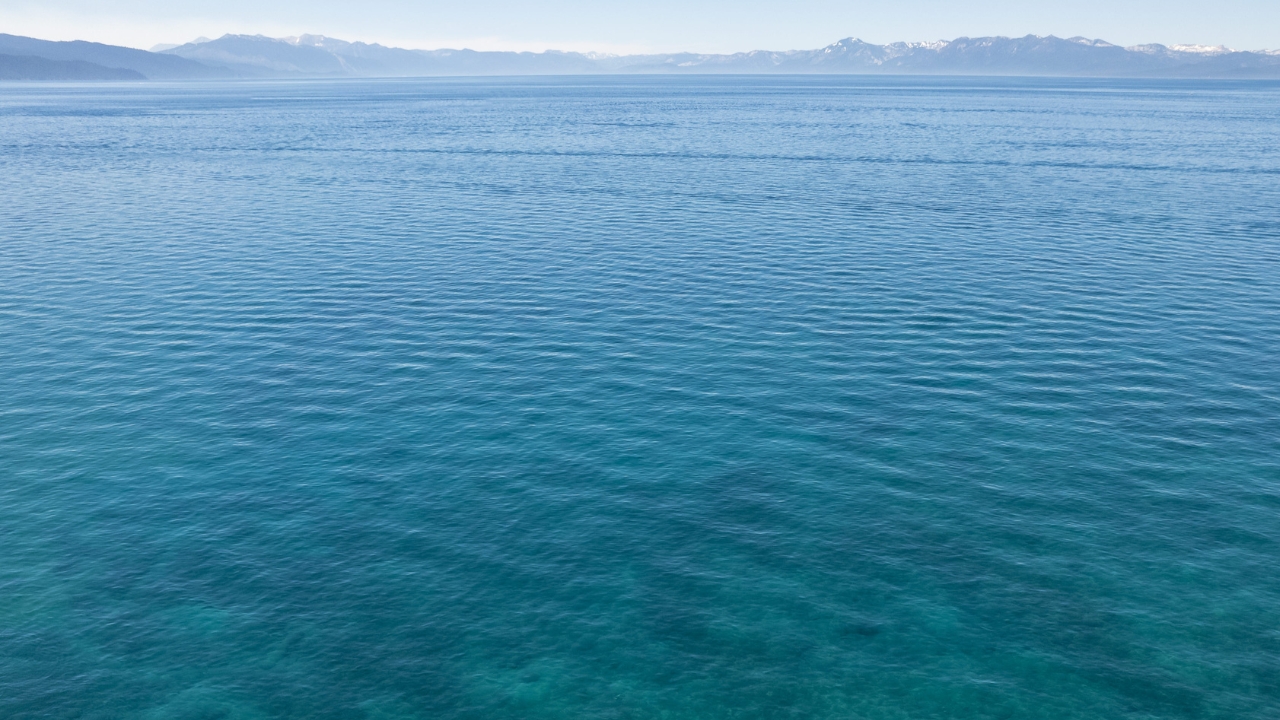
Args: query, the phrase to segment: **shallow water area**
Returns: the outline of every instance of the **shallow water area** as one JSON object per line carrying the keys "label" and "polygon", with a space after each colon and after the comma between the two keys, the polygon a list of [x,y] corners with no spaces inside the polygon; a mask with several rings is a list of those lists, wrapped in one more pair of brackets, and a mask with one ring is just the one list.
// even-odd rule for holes
{"label": "shallow water area", "polygon": [[632,77],[100,85],[0,84],[0,716],[15,718],[1276,718],[1280,699],[1280,83],[852,77]]}

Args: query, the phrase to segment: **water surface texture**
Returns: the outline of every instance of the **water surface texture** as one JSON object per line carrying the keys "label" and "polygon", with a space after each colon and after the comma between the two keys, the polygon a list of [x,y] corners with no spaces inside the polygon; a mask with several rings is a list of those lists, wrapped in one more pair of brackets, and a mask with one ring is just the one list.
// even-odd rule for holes
{"label": "water surface texture", "polygon": [[0,717],[29,719],[932,718],[1280,718],[1280,84],[736,77],[0,87]]}

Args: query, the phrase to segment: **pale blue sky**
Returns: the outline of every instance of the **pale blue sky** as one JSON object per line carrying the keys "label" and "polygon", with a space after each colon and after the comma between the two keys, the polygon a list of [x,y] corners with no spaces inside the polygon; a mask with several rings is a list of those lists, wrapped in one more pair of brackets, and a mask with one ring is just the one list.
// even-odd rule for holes
{"label": "pale blue sky", "polygon": [[416,48],[469,47],[480,49],[562,49],[619,52],[688,50],[710,52],[817,48],[849,35],[873,42],[949,39],[959,36],[1047,34],[1094,37],[1125,45],[1148,42],[1222,44],[1239,49],[1280,49],[1280,0],[1081,0],[1077,2],[902,0],[893,3],[856,0],[650,0],[646,2],[589,2],[582,0],[360,0],[356,2],[332,0],[0,0],[0,31],[56,39],[86,39],[142,47],[234,32],[282,36],[309,33]]}

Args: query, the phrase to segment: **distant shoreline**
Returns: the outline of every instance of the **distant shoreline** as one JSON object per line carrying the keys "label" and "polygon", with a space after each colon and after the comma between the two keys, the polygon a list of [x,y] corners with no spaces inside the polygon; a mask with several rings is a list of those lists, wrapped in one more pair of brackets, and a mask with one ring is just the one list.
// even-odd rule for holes
{"label": "distant shoreline", "polygon": [[726,55],[687,53],[623,55],[549,51],[540,53],[461,50],[410,50],[309,35],[280,39],[259,36],[233,35],[174,46],[155,52],[81,41],[57,42],[0,34],[0,80],[168,80],[625,75],[838,75],[1036,77],[1164,79],[1280,79],[1280,51],[1242,52],[1219,46],[1144,45],[1125,48],[1098,40],[1033,36],[968,38],[930,43],[898,43],[875,45],[850,37],[814,51],[757,51]]}

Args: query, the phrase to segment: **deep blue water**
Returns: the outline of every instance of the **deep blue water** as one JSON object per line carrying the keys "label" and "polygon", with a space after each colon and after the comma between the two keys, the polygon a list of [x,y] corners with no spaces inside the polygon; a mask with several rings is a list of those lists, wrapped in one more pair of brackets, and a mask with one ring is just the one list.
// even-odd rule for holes
{"label": "deep blue water", "polygon": [[105,719],[414,718],[1280,718],[1280,84],[861,78],[561,79],[0,87],[0,717]]}

